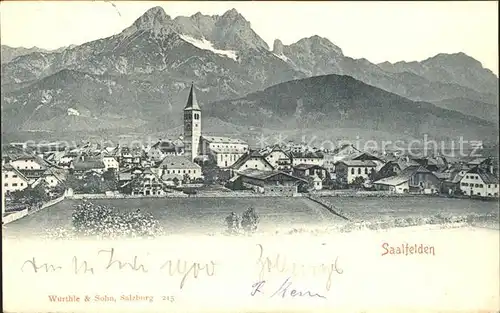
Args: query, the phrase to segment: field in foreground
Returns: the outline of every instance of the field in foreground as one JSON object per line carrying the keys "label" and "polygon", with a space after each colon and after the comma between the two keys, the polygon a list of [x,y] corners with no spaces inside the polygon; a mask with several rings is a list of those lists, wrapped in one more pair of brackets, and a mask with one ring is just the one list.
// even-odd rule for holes
{"label": "field in foreground", "polygon": [[[109,205],[121,211],[133,211],[139,209],[144,212],[150,212],[160,223],[168,234],[219,234],[225,230],[224,218],[232,212],[241,213],[249,207],[254,207],[260,216],[259,232],[264,233],[289,232],[295,230],[339,229],[347,223],[333,214],[324,207],[305,198],[270,198],[167,198],[92,200],[95,204]],[[432,218],[438,215],[453,216],[476,215],[475,221],[498,227],[498,204],[494,202],[422,197],[388,198],[377,198],[371,197],[361,198],[323,197],[351,218],[353,222],[366,222],[375,223],[388,221],[398,218]],[[8,237],[27,236],[43,236],[47,229],[71,227],[72,208],[82,200],[66,200],[54,206],[4,226]]]}
{"label": "field in foreground", "polygon": [[327,201],[350,217],[356,221],[372,221],[412,217],[426,217],[439,215],[450,216],[459,216],[469,214],[474,214],[479,216],[494,215],[498,216],[498,202],[438,197],[416,196],[414,197],[395,198],[388,197],[384,198],[368,197],[363,198],[347,197],[322,197],[322,199]]}
{"label": "field in foreground", "polygon": [[[121,211],[134,211],[138,209],[144,212],[151,212],[168,233],[200,233],[207,234],[224,232],[225,228],[225,218],[232,212],[240,214],[250,207],[254,207],[260,217],[259,230],[266,232],[274,232],[282,229],[289,230],[294,228],[325,227],[338,223],[342,223],[342,220],[331,213],[325,208],[309,200],[302,198],[270,198],[161,198],[137,199],[91,200],[96,204],[112,206]],[[7,235],[42,235],[46,229],[61,227],[71,227],[71,217],[73,209],[81,200],[66,200],[54,206],[27,217],[6,225]]]}

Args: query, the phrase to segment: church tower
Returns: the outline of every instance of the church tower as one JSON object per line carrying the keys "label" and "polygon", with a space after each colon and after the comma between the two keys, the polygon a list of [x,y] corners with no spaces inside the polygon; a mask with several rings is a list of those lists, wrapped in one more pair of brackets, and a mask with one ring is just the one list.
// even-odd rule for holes
{"label": "church tower", "polygon": [[192,84],[186,106],[185,105],[184,112],[184,143],[186,156],[193,161],[199,153],[199,148],[201,137],[201,110],[198,104],[195,93],[194,88],[194,84]]}

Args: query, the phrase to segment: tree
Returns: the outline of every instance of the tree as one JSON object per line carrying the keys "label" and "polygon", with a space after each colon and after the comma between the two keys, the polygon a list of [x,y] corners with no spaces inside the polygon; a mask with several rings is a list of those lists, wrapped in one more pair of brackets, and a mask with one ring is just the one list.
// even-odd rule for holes
{"label": "tree", "polygon": [[249,232],[255,232],[257,229],[260,218],[256,213],[254,208],[251,207],[245,211],[242,216],[241,225],[244,231]]}
{"label": "tree", "polygon": [[230,234],[237,234],[243,231],[249,233],[255,232],[257,230],[260,219],[254,208],[250,207],[243,214],[241,218],[237,214],[233,212],[225,218],[225,220],[227,227],[227,232]]}
{"label": "tree", "polygon": [[239,217],[236,213],[232,212],[231,213],[231,214],[225,218],[226,223],[227,225],[227,229],[228,233],[233,234],[238,234],[241,228],[241,222]]}
{"label": "tree", "polygon": [[83,178],[83,186],[81,186],[81,191],[84,193],[93,194],[104,193],[104,186],[103,181],[99,175],[94,174],[94,175],[91,174]]}
{"label": "tree", "polygon": [[114,191],[118,189],[118,176],[115,169],[111,168],[109,169],[103,173],[102,177],[104,181],[103,180],[102,186],[101,186],[104,191]]}
{"label": "tree", "polygon": [[361,176],[356,176],[351,185],[358,189],[362,187],[365,181],[365,180],[366,179]]}
{"label": "tree", "polygon": [[69,174],[66,179],[65,183],[67,187],[72,189],[76,192],[81,192],[82,187],[83,183],[82,180],[78,179],[75,175],[71,174]]}
{"label": "tree", "polygon": [[368,179],[372,182],[376,180],[377,179],[377,175],[376,171],[372,168],[370,171],[370,173],[368,175]]}
{"label": "tree", "polygon": [[48,190],[48,186],[45,180],[41,180],[36,186],[29,186],[29,187],[19,191],[15,191],[12,195],[16,202],[17,201],[23,200],[27,203],[31,204],[35,204],[46,201],[51,200],[47,191]]}
{"label": "tree", "polygon": [[51,189],[53,193],[57,196],[59,196],[63,195],[66,190],[66,186],[65,183],[59,183]]}
{"label": "tree", "polygon": [[191,178],[190,177],[187,173],[183,175],[183,179],[182,180],[183,184],[187,184],[191,182]]}

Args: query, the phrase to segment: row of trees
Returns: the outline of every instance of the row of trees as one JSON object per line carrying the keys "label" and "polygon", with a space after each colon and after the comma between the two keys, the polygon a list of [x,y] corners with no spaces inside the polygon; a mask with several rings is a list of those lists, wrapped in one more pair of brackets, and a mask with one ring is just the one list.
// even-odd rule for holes
{"label": "row of trees", "polygon": [[67,176],[66,183],[66,187],[73,189],[74,192],[79,193],[87,193],[91,194],[96,193],[104,193],[107,191],[113,191],[118,189],[118,175],[114,169],[110,169],[101,175],[90,173],[86,175],[80,179],[75,176],[71,174]]}
{"label": "row of trees", "polygon": [[43,180],[34,186],[30,185],[30,186],[22,190],[18,190],[11,193],[10,195],[13,201],[17,203],[21,203],[31,205],[39,204],[48,201],[53,197],[57,197],[62,195],[65,191],[65,187],[62,183],[54,187],[49,187],[46,181]]}

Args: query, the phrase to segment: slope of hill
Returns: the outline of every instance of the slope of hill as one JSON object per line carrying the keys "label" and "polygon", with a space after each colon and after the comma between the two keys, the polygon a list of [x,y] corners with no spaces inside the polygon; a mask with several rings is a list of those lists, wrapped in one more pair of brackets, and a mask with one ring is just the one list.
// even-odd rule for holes
{"label": "slope of hill", "polygon": [[433,82],[437,81],[447,83],[461,85],[485,93],[496,94],[498,91],[498,77],[489,70],[484,68],[480,62],[469,56],[463,53],[447,54],[442,53],[427,59],[421,62],[405,62],[403,61],[392,64],[388,62],[384,62],[378,65],[386,71],[395,73],[410,72],[423,77]]}
{"label": "slope of hill", "polygon": [[494,123],[498,123],[498,108],[493,105],[489,103],[479,101],[475,101],[467,98],[453,98],[432,102],[437,106],[446,109],[457,111],[467,115],[474,116]]}
{"label": "slope of hill", "polygon": [[357,128],[411,136],[421,139],[426,134],[431,138],[444,140],[457,139],[461,136],[469,139],[496,140],[496,124],[454,111],[446,110],[425,102],[415,102],[366,84],[348,76],[326,75],[282,83],[238,99],[214,102],[205,107],[210,116],[218,116],[223,120],[238,124],[281,129],[298,129]]}

